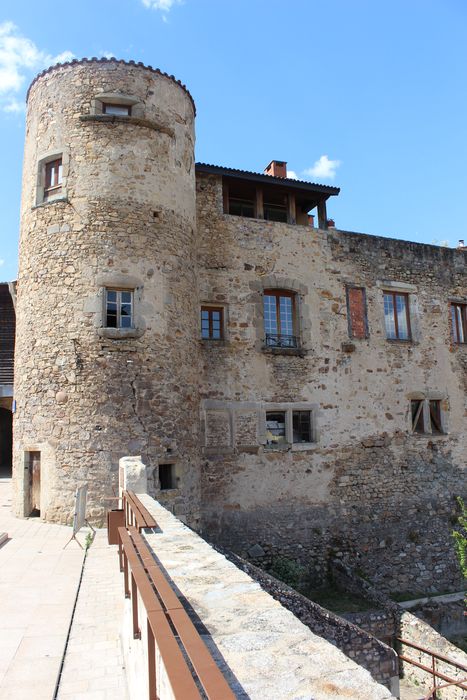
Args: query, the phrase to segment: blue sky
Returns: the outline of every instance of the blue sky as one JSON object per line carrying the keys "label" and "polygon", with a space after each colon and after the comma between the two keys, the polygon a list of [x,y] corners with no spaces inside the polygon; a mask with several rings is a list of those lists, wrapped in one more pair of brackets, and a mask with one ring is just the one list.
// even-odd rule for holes
{"label": "blue sky", "polygon": [[187,85],[198,106],[196,160],[261,172],[271,159],[287,160],[289,169],[303,179],[341,186],[341,194],[329,203],[329,212],[339,228],[430,243],[446,241],[452,246],[467,235],[467,3],[463,0],[199,0],[89,0],[51,5],[31,0],[2,0],[0,7],[0,137],[4,176],[0,192],[0,280],[14,279],[16,272],[19,206],[24,127],[24,96],[32,76],[57,58],[110,55],[144,62],[174,75]]}

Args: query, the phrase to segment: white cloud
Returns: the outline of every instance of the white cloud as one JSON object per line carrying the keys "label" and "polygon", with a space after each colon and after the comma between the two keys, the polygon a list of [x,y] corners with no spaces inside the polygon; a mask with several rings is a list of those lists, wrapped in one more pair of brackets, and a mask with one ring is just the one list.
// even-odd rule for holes
{"label": "white cloud", "polygon": [[304,170],[304,174],[308,176],[327,179],[334,179],[337,169],[340,165],[342,161],[329,159],[327,155],[322,155],[314,164],[312,167]]}
{"label": "white cloud", "polygon": [[287,170],[287,178],[292,179],[298,180],[299,178],[296,172],[292,170]]}
{"label": "white cloud", "polygon": [[4,265],[5,261],[4,259],[0,259],[0,267]]}
{"label": "white cloud", "polygon": [[33,71],[37,71],[52,64],[71,60],[75,56],[69,51],[65,51],[56,56],[52,56],[46,52],[39,49],[33,41],[21,35],[16,25],[9,21],[0,23],[0,108],[8,112],[16,112],[21,111],[20,102],[17,97],[25,85],[26,79],[30,78]]}
{"label": "white cloud", "polygon": [[167,14],[171,9],[175,5],[182,4],[182,0],[142,0],[143,5],[148,8],[160,11],[165,19]]}

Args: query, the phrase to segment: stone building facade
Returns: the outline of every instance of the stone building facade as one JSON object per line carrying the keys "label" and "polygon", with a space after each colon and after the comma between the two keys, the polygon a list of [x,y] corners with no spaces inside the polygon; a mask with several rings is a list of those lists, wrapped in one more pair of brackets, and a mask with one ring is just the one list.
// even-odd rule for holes
{"label": "stone building facade", "polygon": [[70,520],[75,486],[89,482],[91,517],[100,520],[115,490],[118,458],[137,453],[151,467],[153,494],[188,523],[214,540],[262,563],[279,554],[307,563],[317,581],[325,579],[329,557],[349,558],[366,576],[391,590],[455,589],[461,584],[448,539],[456,511],[455,496],[465,491],[467,324],[466,252],[337,230],[327,218],[326,203],[339,189],[286,179],[285,163],[273,161],[265,175],[194,163],[194,104],[187,90],[172,77],[140,64],[95,59],[56,66],[35,78],[28,95],[17,312],[15,448],[15,504],[19,516],[38,510],[47,520]]}

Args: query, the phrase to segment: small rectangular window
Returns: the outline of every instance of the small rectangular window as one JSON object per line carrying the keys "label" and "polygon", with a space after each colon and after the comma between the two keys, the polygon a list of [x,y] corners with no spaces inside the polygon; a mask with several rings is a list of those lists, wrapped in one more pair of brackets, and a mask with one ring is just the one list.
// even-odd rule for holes
{"label": "small rectangular window", "polygon": [[223,329],[223,308],[219,307],[201,306],[201,336],[203,339],[216,340],[222,340],[224,336]]}
{"label": "small rectangular window", "polygon": [[442,401],[439,399],[431,399],[412,400],[410,401],[411,414],[412,432],[420,434],[444,434],[442,415]]}
{"label": "small rectangular window", "polygon": [[346,289],[347,302],[348,322],[348,330],[350,338],[363,339],[368,337],[368,328],[366,302],[366,293],[364,288],[360,287],[348,287]]}
{"label": "small rectangular window", "polygon": [[451,311],[452,333],[453,342],[456,344],[463,344],[467,342],[467,304],[451,303]]}
{"label": "small rectangular window", "polygon": [[158,470],[159,468],[159,478],[160,490],[169,490],[177,488],[177,485],[175,473],[175,464],[160,464]]}
{"label": "small rectangular window", "polygon": [[61,158],[45,163],[44,184],[44,201],[52,196],[60,193],[62,184],[62,174],[63,170]]}
{"label": "small rectangular window", "polygon": [[285,412],[266,412],[266,445],[277,445],[286,444],[286,413]]}
{"label": "small rectangular window", "polygon": [[313,442],[312,427],[312,416],[311,411],[293,411],[292,416],[293,438],[293,443],[309,443]]}
{"label": "small rectangular window", "polygon": [[127,116],[131,115],[131,105],[126,105],[107,103],[103,103],[102,110],[102,114],[121,116]]}
{"label": "small rectangular window", "polygon": [[384,310],[386,333],[387,339],[394,340],[402,340],[407,341],[411,339],[411,332],[409,310],[409,295],[406,293],[384,291]]}
{"label": "small rectangular window", "polygon": [[128,290],[106,289],[106,328],[133,328],[133,290]]}

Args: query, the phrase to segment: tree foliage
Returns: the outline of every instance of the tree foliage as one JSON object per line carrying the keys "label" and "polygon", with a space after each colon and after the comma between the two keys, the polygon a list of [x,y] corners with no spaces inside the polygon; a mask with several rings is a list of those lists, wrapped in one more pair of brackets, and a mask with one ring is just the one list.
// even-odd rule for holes
{"label": "tree foliage", "polygon": [[464,577],[467,578],[467,507],[462,498],[457,496],[457,501],[460,507],[461,513],[457,519],[458,525],[458,529],[454,530],[452,534],[454,541],[455,549],[461,570]]}

